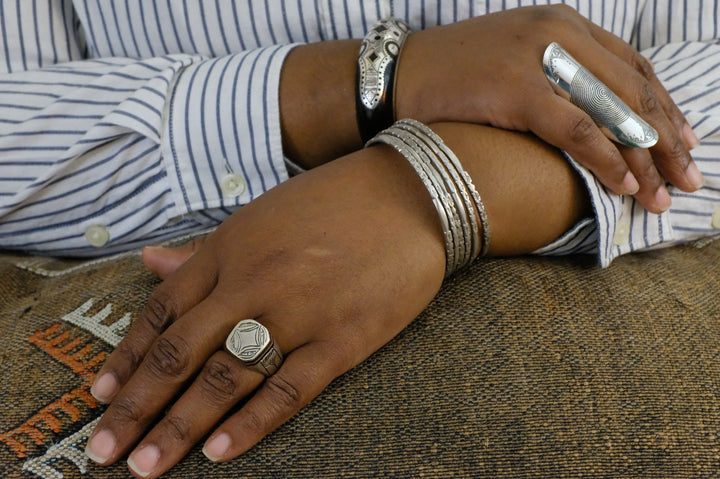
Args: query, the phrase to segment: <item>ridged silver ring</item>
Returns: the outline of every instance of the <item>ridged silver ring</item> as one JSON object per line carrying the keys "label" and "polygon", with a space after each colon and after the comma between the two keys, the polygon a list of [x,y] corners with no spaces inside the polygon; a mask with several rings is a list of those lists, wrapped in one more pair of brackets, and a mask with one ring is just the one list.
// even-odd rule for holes
{"label": "ridged silver ring", "polygon": [[553,83],[569,94],[571,102],[587,113],[608,137],[622,144],[633,147],[649,148],[656,144],[659,138],[657,131],[638,115],[613,92],[587,69],[580,64],[557,43],[551,43],[545,51],[543,58],[543,68],[547,78]]}

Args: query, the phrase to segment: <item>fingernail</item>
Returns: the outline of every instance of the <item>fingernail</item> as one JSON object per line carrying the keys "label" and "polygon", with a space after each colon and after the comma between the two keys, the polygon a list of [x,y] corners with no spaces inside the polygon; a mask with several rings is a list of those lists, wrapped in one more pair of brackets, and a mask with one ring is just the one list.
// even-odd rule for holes
{"label": "fingernail", "polygon": [[672,200],[666,188],[661,186],[656,192],[655,197],[655,203],[658,208],[663,212],[670,208]]}
{"label": "fingernail", "polygon": [[112,373],[106,373],[97,378],[91,388],[91,394],[99,401],[103,403],[108,403],[116,395],[118,388],[118,383],[115,377]]}
{"label": "fingernail", "polygon": [[232,441],[228,433],[221,433],[208,440],[203,448],[203,452],[208,459],[214,462],[216,462],[222,459],[229,449]]}
{"label": "fingernail", "polygon": [[697,136],[694,132],[690,125],[686,123],[683,128],[683,134],[685,142],[689,149],[693,149],[698,146],[700,142]]}
{"label": "fingernail", "polygon": [[625,176],[622,182],[622,190],[623,188],[622,194],[633,195],[639,191],[639,184],[633,174],[629,170]]}
{"label": "fingernail", "polygon": [[151,444],[135,450],[128,458],[127,463],[131,470],[142,477],[148,476],[156,467],[159,461],[160,455],[160,451],[158,447],[152,444]]}
{"label": "fingernail", "polygon": [[85,454],[92,460],[97,463],[102,464],[106,463],[112,456],[116,446],[116,442],[113,434],[107,430],[101,430],[94,435],[88,443],[85,450]]}
{"label": "fingernail", "polygon": [[705,178],[699,170],[697,166],[694,162],[690,162],[686,170],[686,175],[690,183],[697,189],[701,188],[705,183]]}

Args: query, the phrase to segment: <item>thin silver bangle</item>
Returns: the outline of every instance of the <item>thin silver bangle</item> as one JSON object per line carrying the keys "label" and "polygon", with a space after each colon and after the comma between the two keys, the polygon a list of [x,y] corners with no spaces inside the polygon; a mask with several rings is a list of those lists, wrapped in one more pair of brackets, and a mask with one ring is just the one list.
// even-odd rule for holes
{"label": "thin silver bangle", "polygon": [[423,128],[419,127],[415,121],[399,120],[394,126],[410,132],[419,140],[422,148],[429,149],[431,153],[442,162],[442,165],[452,178],[453,184],[453,189],[459,197],[456,200],[462,199],[462,210],[465,215],[464,218],[470,221],[463,221],[463,230],[465,237],[465,261],[459,266],[461,267],[475,259],[479,255],[481,244],[480,243],[477,218],[475,214],[476,207],[471,199],[467,189],[467,186],[461,178],[461,173],[457,169],[457,165],[453,164],[452,160],[427,133],[428,128],[421,124]]}
{"label": "thin silver bangle", "polygon": [[469,262],[470,256],[471,232],[467,219],[468,215],[456,184],[450,177],[448,172],[440,163],[437,156],[419,140],[415,134],[402,128],[397,123],[385,132],[398,137],[413,148],[414,152],[418,155],[427,174],[435,179],[435,183],[441,185],[443,194],[442,198],[446,210],[450,212],[449,219],[454,240],[455,261],[450,270],[455,271]]}
{"label": "thin silver bangle", "polygon": [[445,242],[446,270],[445,276],[447,277],[454,271],[453,267],[456,261],[455,256],[455,240],[451,227],[448,213],[437,189],[434,181],[428,176],[412,148],[399,138],[389,134],[384,130],[367,142],[366,146],[370,146],[374,144],[384,143],[392,147],[402,155],[411,165],[415,170],[430,195],[439,217]]}
{"label": "thin silver bangle", "polygon": [[463,168],[458,158],[436,133],[425,125],[414,120],[406,119],[397,122],[368,141],[366,146],[378,143],[388,144],[398,151],[413,167],[431,196],[441,224],[445,241],[446,266],[445,277],[450,276],[456,271],[472,262],[477,256],[486,254],[489,247],[490,237],[489,223],[483,202],[469,175]]}
{"label": "thin silver bangle", "polygon": [[453,164],[463,179],[466,187],[473,199],[481,223],[482,231],[482,246],[479,254],[482,256],[486,255],[491,241],[491,234],[487,214],[480,195],[473,183],[471,177],[463,167],[455,154],[434,131],[422,123],[412,119],[405,119],[400,122],[413,125],[430,136],[440,149],[442,149]]}

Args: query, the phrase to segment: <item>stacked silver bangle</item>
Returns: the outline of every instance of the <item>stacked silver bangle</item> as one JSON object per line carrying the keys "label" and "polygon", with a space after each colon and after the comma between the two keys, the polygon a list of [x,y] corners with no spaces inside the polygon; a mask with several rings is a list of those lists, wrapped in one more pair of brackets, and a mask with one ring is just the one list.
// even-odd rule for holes
{"label": "stacked silver bangle", "polygon": [[456,156],[437,134],[424,124],[411,119],[404,119],[396,122],[389,128],[382,131],[369,141],[366,146],[378,143],[384,143],[390,145],[403,155],[416,171],[429,193],[439,216],[445,239],[446,265],[446,277],[472,262],[477,256],[486,254],[490,243],[490,232],[486,212],[480,196],[473,184],[469,175],[463,168]]}

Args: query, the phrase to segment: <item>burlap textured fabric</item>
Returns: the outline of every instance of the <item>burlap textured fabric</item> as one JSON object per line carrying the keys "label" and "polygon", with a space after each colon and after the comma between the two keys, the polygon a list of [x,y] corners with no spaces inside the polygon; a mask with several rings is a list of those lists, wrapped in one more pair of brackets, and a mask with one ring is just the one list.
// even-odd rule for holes
{"label": "burlap textured fabric", "polygon": [[[629,478],[715,477],[720,475],[720,316],[719,280],[720,244],[700,249],[685,247],[618,259],[607,271],[596,268],[591,258],[525,258],[482,261],[447,282],[436,300],[403,333],[361,365],[334,382],[318,399],[246,455],[227,464],[210,464],[197,448],[166,476],[176,478],[477,477],[524,478],[598,477]],[[12,478],[130,477],[124,462],[105,469],[91,464],[82,454],[87,433],[103,410],[87,392],[95,373],[158,282],[143,269],[137,253],[100,262],[80,263],[5,255],[0,258],[0,382],[0,475]]]}

